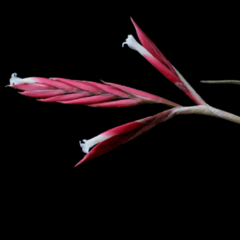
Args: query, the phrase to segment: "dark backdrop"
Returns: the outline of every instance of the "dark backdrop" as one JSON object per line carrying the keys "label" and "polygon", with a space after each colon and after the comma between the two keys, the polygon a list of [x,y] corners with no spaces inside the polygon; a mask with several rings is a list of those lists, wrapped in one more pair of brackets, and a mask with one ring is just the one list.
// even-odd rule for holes
{"label": "dark backdrop", "polygon": [[91,202],[91,207],[102,208],[102,201],[107,207],[113,204],[113,209],[124,209],[129,207],[138,214],[137,205],[144,206],[143,197],[146,197],[156,211],[161,210],[160,201],[176,207],[176,211],[181,211],[181,200],[185,202],[187,210],[190,205],[201,206],[195,211],[208,207],[217,211],[216,203],[222,205],[223,197],[230,202],[236,201],[239,154],[239,125],[221,119],[194,115],[179,116],[159,125],[135,139],[106,154],[91,160],[76,168],[72,167],[84,156],[79,145],[79,140],[91,138],[111,128],[158,113],[168,107],[157,105],[115,109],[100,109],[77,105],[66,105],[54,103],[43,103],[18,94],[16,90],[3,87],[8,84],[11,74],[15,72],[22,78],[34,76],[45,77],[58,77],[99,82],[99,79],[128,86],[158,95],[185,106],[190,106],[195,104],[135,51],[121,45],[130,33],[137,39],[135,30],[130,20],[130,15],[139,26],[158,47],[166,57],[179,71],[209,105],[240,115],[239,101],[240,87],[236,85],[209,85],[200,83],[200,80],[240,79],[239,66],[239,22],[237,4],[224,2],[167,2],[90,2],[19,2],[4,1],[1,8],[1,165],[2,187],[6,202],[11,206],[10,211],[17,223],[24,213],[28,218],[37,219],[36,215],[60,216],[59,209],[65,214],[74,214],[76,208],[83,210],[86,203]]}

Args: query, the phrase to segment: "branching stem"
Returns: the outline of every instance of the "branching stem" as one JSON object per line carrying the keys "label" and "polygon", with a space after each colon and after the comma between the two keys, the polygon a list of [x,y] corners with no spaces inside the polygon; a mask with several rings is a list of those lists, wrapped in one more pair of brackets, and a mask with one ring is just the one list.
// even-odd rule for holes
{"label": "branching stem", "polygon": [[199,106],[187,107],[182,107],[176,108],[175,113],[176,115],[183,114],[199,114],[211,116],[221,118],[230,121],[240,124],[240,117],[238,116],[227,112],[210,106],[208,105],[197,105]]}

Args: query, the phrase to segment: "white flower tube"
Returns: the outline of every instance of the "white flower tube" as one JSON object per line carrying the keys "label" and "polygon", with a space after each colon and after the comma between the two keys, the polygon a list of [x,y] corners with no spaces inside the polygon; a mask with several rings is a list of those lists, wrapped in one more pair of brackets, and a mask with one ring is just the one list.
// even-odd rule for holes
{"label": "white flower tube", "polygon": [[132,35],[128,35],[128,37],[125,42],[123,42],[122,46],[123,48],[124,44],[127,44],[129,48],[130,48],[137,51],[142,55],[148,55],[152,56],[143,46],[138,43]]}
{"label": "white flower tube", "polygon": [[13,73],[11,76],[10,81],[10,86],[12,86],[16,84],[32,83],[36,83],[35,82],[32,78],[24,78],[24,79],[17,77],[17,73]]}
{"label": "white flower tube", "polygon": [[88,153],[90,148],[99,143],[111,137],[111,135],[108,136],[106,135],[101,134],[89,140],[84,139],[83,142],[85,143],[81,143],[81,141],[79,141],[81,148],[82,146],[82,150],[84,153]]}

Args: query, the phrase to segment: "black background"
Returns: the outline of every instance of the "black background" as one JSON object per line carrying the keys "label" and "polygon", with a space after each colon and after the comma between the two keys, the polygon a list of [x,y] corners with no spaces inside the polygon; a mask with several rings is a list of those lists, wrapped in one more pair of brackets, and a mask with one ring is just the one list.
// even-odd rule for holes
{"label": "black background", "polygon": [[[139,54],[125,46],[121,46],[129,33],[137,38],[130,16],[159,48],[166,57],[180,72],[207,103],[217,108],[240,115],[239,100],[240,89],[238,85],[209,85],[200,83],[200,80],[240,79],[239,64],[239,10],[234,2],[147,2],[122,2],[94,1],[77,3],[52,1],[46,2],[4,1],[1,8],[1,171],[3,199],[3,207],[11,216],[6,223],[20,223],[22,214],[28,218],[26,224],[30,224],[42,216],[51,219],[61,218],[63,214],[69,217],[80,211],[89,211],[94,208],[109,210],[110,206],[116,211],[130,208],[138,214],[139,205],[142,212],[152,207],[155,212],[170,208],[180,212],[183,206],[187,211],[191,208],[198,212],[208,208],[217,213],[220,205],[222,213],[235,204],[239,177],[239,125],[220,119],[205,116],[191,115],[179,116],[159,125],[135,139],[106,154],[91,160],[76,168],[72,167],[84,156],[79,145],[79,140],[91,138],[111,128],[158,113],[168,108],[160,105],[115,109],[111,108],[101,109],[78,105],[68,105],[53,103],[43,103],[21,95],[15,89],[5,88],[12,73],[16,72],[22,78],[34,76],[45,77],[58,77],[99,82],[99,79],[131,87],[155,94],[186,106],[195,105],[192,101],[161,74]],[[76,224],[81,223],[81,217],[77,215],[78,220]]]}

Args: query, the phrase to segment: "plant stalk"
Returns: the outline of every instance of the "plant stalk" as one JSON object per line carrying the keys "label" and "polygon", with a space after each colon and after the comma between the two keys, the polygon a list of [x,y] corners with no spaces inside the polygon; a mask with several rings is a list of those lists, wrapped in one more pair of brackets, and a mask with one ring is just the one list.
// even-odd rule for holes
{"label": "plant stalk", "polygon": [[211,116],[220,118],[240,124],[240,117],[238,116],[227,112],[213,107],[209,105],[197,105],[199,106],[187,107],[182,107],[176,108],[176,109],[173,114],[173,115],[186,114],[199,114]]}
{"label": "plant stalk", "polygon": [[240,81],[238,80],[203,80],[200,82],[204,83],[213,84],[235,84],[240,85]]}

